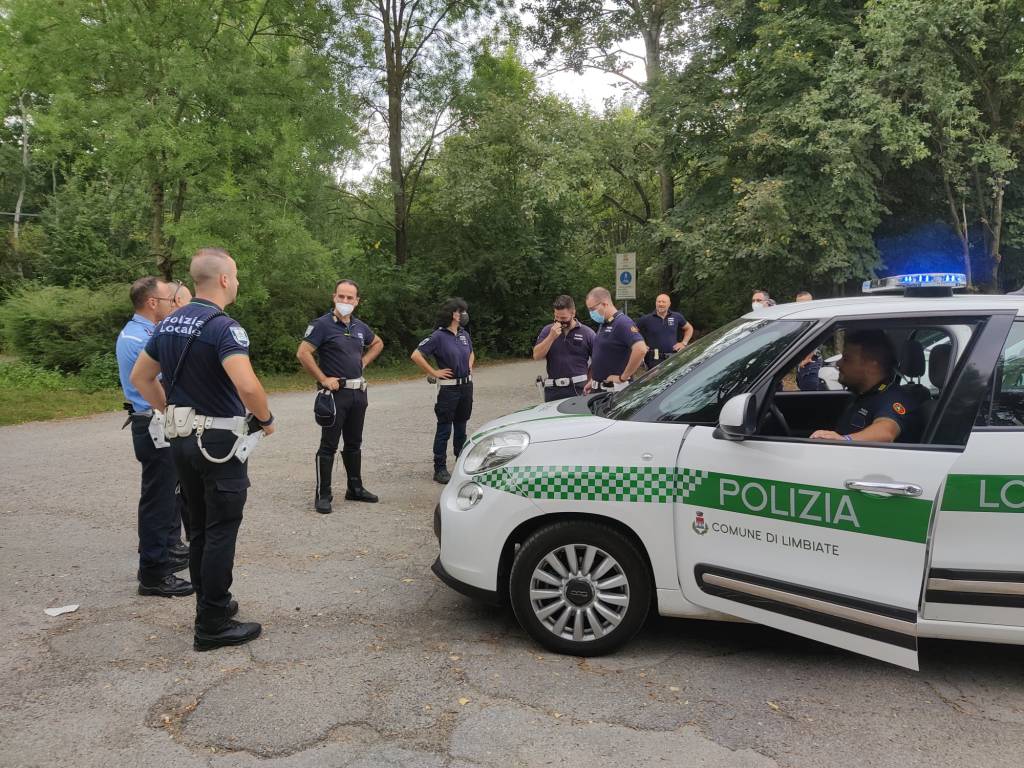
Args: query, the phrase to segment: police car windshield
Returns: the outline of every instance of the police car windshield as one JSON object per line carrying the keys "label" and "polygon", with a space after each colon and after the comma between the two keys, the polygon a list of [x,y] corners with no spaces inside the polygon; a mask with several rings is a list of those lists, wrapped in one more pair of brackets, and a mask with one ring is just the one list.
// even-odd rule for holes
{"label": "police car windshield", "polygon": [[[732,395],[740,392],[806,327],[805,323],[790,321],[751,320],[741,318],[704,336],[646,373],[625,389],[611,396],[602,406],[602,416],[615,419],[629,419],[654,399],[685,382],[695,385],[683,387],[690,393],[684,399],[693,406],[694,398],[707,402],[705,407],[695,407],[696,411],[714,410],[716,419],[718,406]],[[651,420],[665,419],[665,413]]]}

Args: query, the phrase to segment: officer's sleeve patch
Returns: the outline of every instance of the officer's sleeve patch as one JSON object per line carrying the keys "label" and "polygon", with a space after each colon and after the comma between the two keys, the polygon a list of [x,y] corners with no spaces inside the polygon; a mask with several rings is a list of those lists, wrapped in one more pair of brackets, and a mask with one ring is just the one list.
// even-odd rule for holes
{"label": "officer's sleeve patch", "polygon": [[630,329],[631,333],[639,333],[639,329],[636,325],[632,325]]}
{"label": "officer's sleeve patch", "polygon": [[893,411],[901,416],[906,415],[907,411],[906,407],[902,403],[898,402],[894,402],[892,406]]}
{"label": "officer's sleeve patch", "polygon": [[418,346],[422,347],[423,346],[429,342],[431,337],[427,337],[420,342]]}
{"label": "officer's sleeve patch", "polygon": [[231,326],[230,329],[232,335],[236,343],[243,347],[249,347],[250,343],[249,338],[244,328],[237,326]]}
{"label": "officer's sleeve patch", "polygon": [[314,326],[313,324],[309,324],[306,329],[303,335],[304,338],[309,336],[312,332],[314,330]]}

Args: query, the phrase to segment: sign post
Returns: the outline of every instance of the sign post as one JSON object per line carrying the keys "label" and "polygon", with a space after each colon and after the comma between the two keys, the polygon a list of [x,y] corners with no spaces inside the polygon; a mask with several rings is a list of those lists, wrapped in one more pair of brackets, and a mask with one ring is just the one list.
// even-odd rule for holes
{"label": "sign post", "polygon": [[625,301],[624,312],[628,315],[628,299],[636,299],[636,252],[629,252],[616,254],[616,282],[615,299]]}

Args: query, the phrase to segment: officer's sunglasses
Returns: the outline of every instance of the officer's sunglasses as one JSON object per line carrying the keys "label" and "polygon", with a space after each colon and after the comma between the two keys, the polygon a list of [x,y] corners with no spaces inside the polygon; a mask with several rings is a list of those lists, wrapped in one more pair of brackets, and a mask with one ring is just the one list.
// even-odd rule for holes
{"label": "officer's sunglasses", "polygon": [[183,285],[182,281],[178,280],[172,281],[172,282],[176,287],[170,298],[156,297],[158,301],[167,301],[172,303],[176,303],[177,297]]}

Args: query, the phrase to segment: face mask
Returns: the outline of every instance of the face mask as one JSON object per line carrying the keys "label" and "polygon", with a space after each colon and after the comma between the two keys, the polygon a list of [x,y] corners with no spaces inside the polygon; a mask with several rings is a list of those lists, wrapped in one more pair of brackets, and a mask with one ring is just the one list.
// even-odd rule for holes
{"label": "face mask", "polygon": [[339,302],[335,304],[335,308],[339,315],[346,317],[352,314],[354,310],[354,305],[347,303]]}
{"label": "face mask", "polygon": [[571,321],[558,321],[563,330],[568,330],[571,326]]}
{"label": "face mask", "polygon": [[470,317],[468,312],[462,310],[459,317],[459,326],[464,327],[468,325]]}
{"label": "face mask", "polygon": [[752,307],[752,311],[757,311],[763,308],[764,304],[765,303],[761,302],[755,301],[756,302],[752,302],[751,307]]}
{"label": "face mask", "polygon": [[590,317],[595,323],[599,324],[603,324],[605,321],[603,314],[596,310],[589,310]]}

